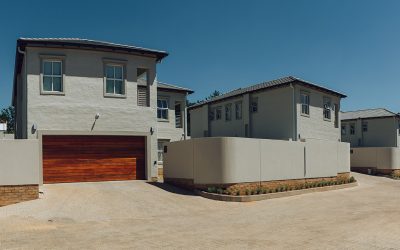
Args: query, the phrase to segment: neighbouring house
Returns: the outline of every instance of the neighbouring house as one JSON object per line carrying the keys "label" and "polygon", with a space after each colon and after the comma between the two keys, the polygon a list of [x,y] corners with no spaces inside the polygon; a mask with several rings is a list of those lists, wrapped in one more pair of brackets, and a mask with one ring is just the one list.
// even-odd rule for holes
{"label": "neighbouring house", "polygon": [[346,96],[342,93],[290,76],[232,91],[189,107],[192,139],[168,143],[165,149],[164,182],[188,188],[226,187],[230,189],[262,186],[275,189],[277,185],[293,186],[324,180],[336,181],[350,177],[350,143],[341,142],[340,133],[340,100]]}
{"label": "neighbouring house", "polygon": [[298,78],[290,76],[238,89],[194,105],[189,108],[191,120],[191,138],[224,136],[290,140],[296,140],[319,139],[341,141],[339,112],[341,98],[347,97],[344,94]]}
{"label": "neighbouring house", "polygon": [[351,143],[351,169],[358,172],[374,174],[400,174],[400,114],[388,110],[383,108],[369,109],[344,112],[341,113],[341,127],[342,141]]}
{"label": "neighbouring house", "polygon": [[349,142],[352,147],[400,147],[400,113],[395,113],[383,108],[378,108],[376,109],[369,109],[344,112],[341,113],[341,127],[342,141]]}
{"label": "neighbouring house", "polygon": [[39,167],[40,177],[44,183],[117,180],[150,179],[157,177],[158,162],[163,161],[159,149],[164,141],[184,140],[187,134],[186,119],[186,96],[194,91],[166,83],[158,82],[156,78],[157,64],[169,54],[167,52],[126,45],[84,39],[66,38],[22,38],[17,40],[13,92],[12,100],[16,114],[16,139],[38,139],[39,148]]}

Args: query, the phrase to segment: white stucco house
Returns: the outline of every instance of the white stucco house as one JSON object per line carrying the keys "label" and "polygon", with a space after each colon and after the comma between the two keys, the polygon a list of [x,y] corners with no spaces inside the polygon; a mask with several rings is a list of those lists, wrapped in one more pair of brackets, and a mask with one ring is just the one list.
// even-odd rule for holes
{"label": "white stucco house", "polygon": [[341,127],[342,141],[349,142],[352,147],[400,147],[400,114],[388,110],[383,108],[378,108],[374,109],[370,109],[342,112],[341,115]]}
{"label": "white stucco house", "polygon": [[346,97],[344,94],[310,82],[295,77],[290,76],[238,89],[194,105],[189,108],[190,116],[191,138],[204,137],[243,137],[300,141],[310,139],[317,139],[341,141],[339,112],[341,99]]}
{"label": "white stucco house", "polygon": [[17,40],[12,104],[15,105],[16,139],[37,139],[39,144],[40,166],[40,175],[44,183],[88,181],[140,179],[151,179],[157,176],[158,164],[162,162],[162,155],[159,149],[165,141],[183,140],[187,137],[186,112],[186,96],[193,92],[189,89],[157,81],[157,66],[168,54],[167,52],[133,46],[84,39],[52,38],[22,38]]}
{"label": "white stucco house", "polygon": [[341,127],[342,141],[349,142],[351,146],[351,170],[359,172],[373,174],[395,175],[400,177],[400,114],[388,110],[383,108],[378,108],[374,109],[369,109],[344,112],[341,113]]}

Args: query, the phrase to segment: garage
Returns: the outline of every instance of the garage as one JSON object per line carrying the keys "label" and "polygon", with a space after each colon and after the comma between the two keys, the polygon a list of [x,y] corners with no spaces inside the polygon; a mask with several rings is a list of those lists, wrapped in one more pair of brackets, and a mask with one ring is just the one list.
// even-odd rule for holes
{"label": "garage", "polygon": [[145,137],[135,136],[112,136],[70,135],[43,135],[42,139],[43,151],[42,149],[43,161],[43,183],[85,182],[128,180],[145,179],[145,174],[146,146]]}

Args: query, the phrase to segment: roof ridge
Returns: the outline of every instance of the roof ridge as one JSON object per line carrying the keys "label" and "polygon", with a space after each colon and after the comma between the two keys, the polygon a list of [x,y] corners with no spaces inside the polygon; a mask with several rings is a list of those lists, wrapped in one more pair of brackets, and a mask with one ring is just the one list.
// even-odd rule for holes
{"label": "roof ridge", "polygon": [[347,111],[341,111],[344,113],[357,112],[364,111],[379,110],[384,110],[395,114],[395,113],[391,111],[386,108],[365,108],[367,109],[362,109]]}

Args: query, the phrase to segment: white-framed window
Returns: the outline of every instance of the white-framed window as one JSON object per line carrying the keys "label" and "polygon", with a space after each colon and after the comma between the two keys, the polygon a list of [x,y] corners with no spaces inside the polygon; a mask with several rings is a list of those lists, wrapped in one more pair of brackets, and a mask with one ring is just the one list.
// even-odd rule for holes
{"label": "white-framed window", "polygon": [[368,122],[364,121],[362,123],[362,131],[364,132],[368,132]]}
{"label": "white-framed window", "polygon": [[222,116],[222,107],[220,106],[216,108],[216,120],[221,120]]}
{"label": "white-framed window", "polygon": [[331,120],[331,99],[328,97],[324,97],[323,100],[323,118],[326,120]]}
{"label": "white-framed window", "polygon": [[347,131],[347,127],[346,124],[342,124],[341,127],[341,133],[342,135],[346,135]]}
{"label": "white-framed window", "polygon": [[230,121],[232,117],[232,104],[228,104],[226,105],[225,106],[225,119],[226,121]]}
{"label": "white-framed window", "polygon": [[353,135],[355,134],[355,124],[353,123],[351,124],[350,125],[350,134]]}
{"label": "white-framed window", "polygon": [[51,59],[45,59],[41,62],[43,63],[43,67],[42,90],[43,92],[62,93],[63,91],[63,81],[62,62],[61,60]]}
{"label": "white-framed window", "polygon": [[158,142],[158,163],[163,163],[163,157],[165,144],[169,142],[169,140],[165,139],[159,139]]}
{"label": "white-framed window", "polygon": [[310,102],[310,95],[307,93],[303,92],[300,94],[301,108],[301,114],[309,116],[310,112],[310,106],[309,108]]}
{"label": "white-framed window", "polygon": [[123,65],[115,64],[107,64],[105,69],[106,73],[105,80],[105,94],[108,95],[118,95],[122,96],[125,95],[125,91],[124,72],[124,67]]}
{"label": "white-framed window", "polygon": [[242,102],[240,101],[238,102],[236,102],[235,105],[235,116],[236,120],[238,120],[242,119]]}
{"label": "white-framed window", "polygon": [[157,101],[157,118],[161,120],[168,120],[168,99],[166,98],[159,98]]}
{"label": "white-framed window", "polygon": [[251,101],[250,110],[253,114],[254,113],[258,112],[258,98],[252,98]]}

